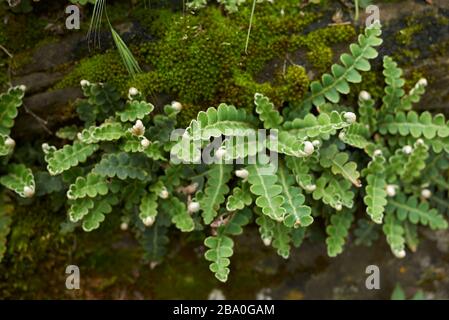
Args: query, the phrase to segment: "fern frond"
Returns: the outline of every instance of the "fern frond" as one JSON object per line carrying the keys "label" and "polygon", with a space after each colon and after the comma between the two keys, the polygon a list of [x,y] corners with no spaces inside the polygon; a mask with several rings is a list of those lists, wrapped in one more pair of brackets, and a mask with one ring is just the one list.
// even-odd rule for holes
{"label": "fern frond", "polygon": [[306,115],[304,119],[299,119],[299,118],[284,123],[283,128],[298,139],[303,140],[309,138],[320,138],[324,140],[329,140],[330,136],[335,135],[337,130],[347,127],[351,124],[344,119],[343,114],[333,110],[330,114],[326,113],[321,113],[317,116],[310,113]]}
{"label": "fern frond", "polygon": [[402,136],[410,135],[415,138],[424,137],[427,139],[440,138],[444,138],[449,136],[449,123],[447,123],[443,114],[438,114],[432,118],[432,114],[430,112],[426,111],[418,115],[415,111],[410,111],[407,113],[399,112],[394,115],[387,115],[379,124],[379,130],[381,134],[388,134],[396,135],[398,134]]}
{"label": "fern frond", "polygon": [[405,255],[405,246],[404,229],[393,213],[387,212],[384,220],[383,231],[386,236],[387,243],[388,243],[394,255],[399,258],[403,258]]}
{"label": "fern frond", "polygon": [[385,169],[385,157],[381,156],[375,156],[370,162],[367,168],[362,172],[366,177],[367,184],[365,189],[366,195],[363,200],[367,207],[367,212],[368,214],[374,222],[379,224],[382,223],[384,210],[387,203],[387,194],[385,189],[387,184],[386,182]]}
{"label": "fern frond", "polygon": [[243,182],[242,187],[235,187],[232,192],[232,193],[228,198],[226,204],[226,209],[229,211],[234,211],[241,210],[245,207],[251,205],[252,201],[252,198],[249,190],[249,186],[248,183],[244,183]]}
{"label": "fern frond", "polygon": [[401,78],[403,71],[397,67],[397,63],[389,56],[384,56],[383,61],[383,65],[384,69],[383,73],[385,77],[385,82],[387,85],[385,88],[385,94],[383,97],[383,104],[382,108],[386,111],[393,114],[401,110],[401,100],[405,93],[402,88],[406,82]]}
{"label": "fern frond", "polygon": [[331,257],[335,257],[343,251],[343,247],[346,241],[346,238],[349,232],[350,227],[354,218],[353,213],[349,210],[344,210],[344,211],[336,213],[331,216],[330,223],[326,228],[326,232],[328,236],[326,240],[328,255]]}
{"label": "fern frond", "polygon": [[103,141],[113,141],[118,140],[125,135],[125,130],[120,123],[116,122],[107,122],[97,127],[96,126],[92,126],[88,128],[83,130],[80,134],[79,139],[82,143],[89,144],[97,143]]}
{"label": "fern frond", "polygon": [[66,145],[61,149],[57,150],[46,155],[45,159],[47,162],[47,169],[51,175],[57,175],[77,165],[86,161],[88,157],[92,155],[98,148],[98,145],[94,144],[87,144],[80,142],[76,141],[71,145]]}
{"label": "fern frond", "polygon": [[18,109],[22,104],[22,100],[24,96],[24,92],[23,87],[19,86],[10,88],[6,93],[0,94],[0,135],[9,135],[12,128],[14,124],[14,120],[18,114]]}
{"label": "fern frond", "polygon": [[251,193],[257,196],[256,205],[261,208],[262,213],[277,221],[283,221],[286,211],[282,206],[284,202],[284,198],[281,194],[282,192],[282,188],[278,183],[278,178],[273,172],[273,168],[269,165],[263,165],[256,164],[247,166],[247,169],[249,173],[248,181],[251,186],[250,189]]}
{"label": "fern frond", "polygon": [[197,200],[199,201],[202,212],[203,219],[205,224],[210,224],[217,215],[221,205],[225,200],[225,195],[229,192],[229,188],[227,184],[230,180],[233,167],[232,165],[222,164],[212,164],[207,174],[207,183],[203,193],[197,195]]}
{"label": "fern frond", "polygon": [[273,103],[266,97],[261,94],[256,93],[254,97],[254,102],[256,106],[255,109],[263,123],[265,129],[279,128],[279,127],[283,121],[283,118],[275,108]]}
{"label": "fern frond", "polygon": [[89,212],[83,217],[82,227],[84,231],[89,232],[99,228],[100,224],[104,221],[105,215],[111,213],[113,206],[119,202],[118,198],[114,195],[110,194],[100,199],[95,199],[93,208],[89,210]]}
{"label": "fern frond", "polygon": [[185,203],[181,202],[178,198],[173,197],[169,200],[165,200],[161,201],[160,206],[163,211],[168,214],[171,218],[172,223],[174,223],[177,228],[183,232],[189,232],[193,231],[195,227],[194,222],[191,216],[187,210]]}
{"label": "fern frond", "polygon": [[222,282],[226,282],[230,271],[229,267],[230,263],[230,258],[233,254],[233,250],[234,242],[230,236],[240,235],[243,231],[242,227],[249,223],[251,215],[250,210],[243,210],[235,213],[226,224],[219,227],[217,231],[217,235],[206,238],[204,242],[205,246],[210,249],[206,251],[205,256],[206,260],[211,261],[210,270],[214,273],[216,278]]}
{"label": "fern frond", "polygon": [[148,115],[154,110],[154,106],[150,103],[148,103],[144,101],[138,101],[134,100],[132,101],[127,101],[126,105],[124,110],[120,112],[117,112],[117,116],[119,117],[122,122],[131,121],[135,121],[139,119],[143,119],[144,117]]}
{"label": "fern frond", "polygon": [[87,197],[94,198],[99,195],[103,196],[107,194],[109,190],[107,180],[102,176],[93,173],[89,173],[86,177],[78,177],[74,184],[70,185],[69,189],[67,192],[67,198],[71,200],[75,200],[81,198]]}
{"label": "fern frond", "polygon": [[316,180],[316,188],[313,192],[313,200],[319,200],[337,210],[342,210],[343,206],[348,208],[352,208],[354,204],[353,200],[355,195],[351,190],[351,184],[348,180],[344,179],[338,179],[326,171]]}
{"label": "fern frond", "polygon": [[285,200],[283,206],[286,212],[286,215],[284,220],[284,224],[288,227],[292,228],[292,227],[296,228],[301,226],[306,227],[313,223],[313,218],[311,215],[312,210],[309,206],[305,205],[304,206],[305,198],[301,192],[300,188],[294,186],[295,179],[293,177],[287,170],[283,165],[279,165],[278,172],[279,183],[283,188],[282,194]]}
{"label": "fern frond", "polygon": [[122,152],[117,153],[112,153],[104,155],[99,163],[96,164],[92,172],[105,177],[117,177],[122,180],[129,178],[133,179],[144,180],[148,178],[148,173],[145,169],[146,164],[145,160],[141,155],[135,154],[129,154]]}
{"label": "fern frond", "polygon": [[407,198],[404,194],[399,194],[394,198],[388,200],[388,205],[387,210],[392,212],[396,212],[397,218],[401,221],[408,220],[412,223],[416,224],[419,223],[425,226],[429,225],[432,230],[441,229],[445,229],[448,227],[448,223],[440,213],[435,209],[430,209],[428,202],[419,202],[417,197],[412,196]]}
{"label": "fern frond", "polygon": [[359,179],[360,174],[357,170],[357,165],[355,162],[349,161],[349,155],[345,152],[339,152],[336,145],[333,144],[328,147],[321,149],[320,158],[320,165],[325,168],[330,168],[333,174],[338,174],[342,175],[345,179],[349,180],[351,183],[357,187],[361,187],[361,183]]}
{"label": "fern frond", "polygon": [[360,83],[362,78],[359,71],[369,71],[371,67],[368,61],[370,59],[376,58],[378,54],[374,47],[378,46],[383,43],[380,37],[381,33],[380,23],[375,23],[370,27],[365,29],[365,34],[360,35],[358,39],[358,43],[350,44],[351,55],[346,53],[340,56],[340,60],[343,65],[335,64],[331,66],[332,74],[325,73],[322,77],[321,81],[313,81],[310,86],[311,92],[307,94],[301,105],[298,108],[292,109],[288,115],[289,120],[297,115],[294,113],[304,109],[310,110],[313,104],[318,108],[328,101],[332,103],[338,103],[340,100],[340,94],[348,94],[350,90],[349,83]]}
{"label": "fern frond", "polygon": [[339,136],[340,140],[347,144],[357,148],[364,149],[371,143],[368,139],[370,138],[370,133],[368,128],[364,125],[360,123],[355,123],[340,132]]}
{"label": "fern frond", "polygon": [[34,195],[35,189],[35,182],[33,174],[31,170],[22,164],[12,164],[7,167],[7,174],[0,177],[0,184],[11,190],[12,190],[22,197],[30,197]]}

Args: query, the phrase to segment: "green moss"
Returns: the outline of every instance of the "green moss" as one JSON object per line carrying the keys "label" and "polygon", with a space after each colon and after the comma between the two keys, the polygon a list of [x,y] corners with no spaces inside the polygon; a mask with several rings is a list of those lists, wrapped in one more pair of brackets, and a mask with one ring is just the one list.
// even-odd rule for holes
{"label": "green moss", "polygon": [[117,52],[113,51],[109,51],[104,54],[99,54],[82,60],[75,66],[74,70],[55,86],[55,89],[67,87],[77,87],[82,79],[87,79],[92,82],[107,82],[115,86],[118,90],[124,94],[126,94],[128,90],[127,84],[129,80],[129,77],[125,68]]}
{"label": "green moss", "polygon": [[399,31],[396,36],[396,40],[399,44],[408,46],[412,43],[414,35],[423,30],[423,26],[420,24],[412,24],[407,27]]}
{"label": "green moss", "polygon": [[319,73],[325,72],[331,66],[334,54],[331,47],[337,43],[348,42],[354,39],[356,35],[355,28],[351,25],[335,25],[312,31],[306,35],[299,35],[294,38],[293,43],[296,48],[304,48],[308,49],[307,58],[314,68],[316,68]]}

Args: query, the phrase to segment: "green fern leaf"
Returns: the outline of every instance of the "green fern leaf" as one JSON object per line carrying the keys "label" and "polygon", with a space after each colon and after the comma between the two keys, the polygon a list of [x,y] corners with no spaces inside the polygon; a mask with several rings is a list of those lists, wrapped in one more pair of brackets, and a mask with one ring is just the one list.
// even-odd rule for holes
{"label": "green fern leaf", "polygon": [[304,119],[300,119],[298,118],[292,121],[284,122],[283,128],[291,134],[302,140],[309,138],[320,138],[324,140],[329,139],[331,135],[335,135],[337,130],[347,127],[351,124],[343,118],[343,114],[333,110],[330,114],[326,113],[321,113],[317,116],[310,113],[306,115]]}
{"label": "green fern leaf", "polygon": [[154,106],[151,104],[144,101],[138,101],[134,100],[132,101],[128,101],[126,104],[124,111],[118,112],[117,115],[120,119],[122,122],[131,121],[135,121],[139,119],[143,119],[144,117],[148,115],[154,110]]}
{"label": "green fern leaf", "polygon": [[386,215],[384,220],[383,231],[386,236],[387,243],[389,244],[392,251],[395,256],[401,258],[405,257],[405,246],[404,229],[393,213],[387,211]]}
{"label": "green fern leaf", "polygon": [[348,208],[352,208],[354,204],[353,200],[354,198],[354,194],[351,190],[351,184],[348,180],[342,179],[340,180],[326,171],[316,181],[316,188],[313,192],[313,200],[319,200],[337,210],[341,210],[343,206]]}
{"label": "green fern leaf", "polygon": [[326,240],[328,255],[331,257],[335,257],[343,251],[343,247],[346,241],[346,238],[349,232],[350,227],[354,218],[352,211],[346,210],[332,215],[330,220],[330,224],[326,228],[326,232],[328,236]]}
{"label": "green fern leaf", "polygon": [[11,145],[6,142],[10,139],[10,137],[6,135],[0,134],[0,156],[5,156],[9,154],[13,151],[14,147],[14,145]]}
{"label": "green fern leaf", "polygon": [[35,189],[35,183],[33,174],[31,170],[21,164],[15,164],[7,166],[7,175],[0,177],[0,184],[11,190],[12,190],[22,197],[30,197],[34,195]]}
{"label": "green fern leaf", "polygon": [[282,187],[277,184],[278,178],[273,172],[273,167],[269,165],[262,165],[256,164],[247,166],[248,173],[249,171],[248,181],[251,186],[250,189],[251,193],[257,196],[256,205],[261,208],[264,214],[277,221],[283,221],[286,211],[282,206],[284,202],[284,197],[281,195],[282,191]]}
{"label": "green fern leaf", "polygon": [[351,183],[357,187],[361,187],[361,183],[359,179],[360,174],[357,170],[357,165],[355,162],[349,161],[349,155],[344,152],[339,152],[336,145],[333,144],[326,148],[322,148],[321,151],[320,165],[325,168],[331,168],[333,174],[338,174],[342,175],[345,179],[349,180]]}
{"label": "green fern leaf", "polygon": [[292,175],[287,171],[285,167],[281,165],[278,169],[278,173],[279,183],[282,187],[283,191],[281,192],[285,199],[283,206],[286,212],[286,216],[284,222],[287,227],[294,227],[296,228],[300,226],[306,227],[313,223],[313,218],[311,215],[312,209],[308,206],[304,205],[305,199],[304,195],[301,192],[300,188],[294,186],[295,181]]}
{"label": "green fern leaf", "polygon": [[77,165],[86,161],[88,157],[94,153],[98,149],[98,145],[94,144],[85,144],[81,142],[76,141],[71,145],[66,145],[61,149],[55,151],[50,154],[47,154],[45,158],[48,164],[47,167],[48,170],[51,175],[57,175]]}
{"label": "green fern leaf", "polygon": [[140,155],[129,154],[122,152],[119,153],[105,154],[102,158],[100,162],[96,164],[92,172],[105,177],[117,177],[122,180],[129,178],[133,179],[144,180],[148,178],[148,172],[144,169],[146,164],[145,159]]}
{"label": "green fern leaf", "polygon": [[231,174],[233,167],[232,165],[222,164],[213,164],[210,168],[207,175],[207,183],[203,193],[197,196],[197,200],[199,201],[202,212],[203,219],[205,224],[210,224],[217,215],[221,205],[225,200],[225,195],[229,192],[229,188],[227,184],[231,177]]}
{"label": "green fern leaf", "polygon": [[414,111],[410,111],[407,113],[399,112],[394,115],[387,115],[379,125],[379,130],[381,134],[386,134],[388,133],[394,135],[398,134],[402,136],[410,135],[416,138],[423,136],[427,139],[432,139],[436,137],[444,138],[449,136],[449,123],[447,123],[443,114],[438,114],[433,118],[429,112],[425,111],[419,115]]}
{"label": "green fern leaf", "polygon": [[205,238],[204,245],[210,249],[206,251],[205,256],[206,260],[211,261],[210,269],[215,275],[217,279],[223,282],[227,281],[230,271],[229,267],[230,263],[230,258],[233,254],[234,241],[228,236],[233,236],[241,234],[243,231],[242,227],[249,223],[251,216],[250,210],[243,210],[235,213],[226,224],[219,227],[216,236]]}
{"label": "green fern leaf", "polygon": [[147,193],[142,197],[139,209],[139,216],[142,221],[143,221],[148,218],[151,217],[155,218],[157,214],[158,202],[157,203],[158,195],[159,194],[153,193]]}
{"label": "green fern leaf", "polygon": [[78,177],[74,184],[70,185],[69,189],[67,192],[67,198],[71,200],[75,200],[81,198],[87,197],[94,198],[99,195],[103,196],[107,194],[109,190],[108,185],[106,178],[99,175],[93,173],[89,173],[86,177]]}
{"label": "green fern leaf", "polygon": [[445,229],[449,226],[447,222],[442,215],[438,213],[437,209],[430,209],[428,202],[419,202],[417,198],[413,196],[408,198],[403,194],[399,194],[393,199],[389,199],[388,204],[388,210],[396,212],[397,218],[401,221],[408,220],[414,224],[420,223],[425,226],[429,225],[432,230],[441,229]]}
{"label": "green fern leaf", "polygon": [[372,142],[367,141],[370,137],[369,129],[364,125],[360,123],[354,123],[342,131],[339,135],[340,140],[347,144],[357,148],[364,149]]}
{"label": "green fern leaf", "polygon": [[94,206],[94,201],[90,198],[81,198],[74,201],[73,201],[68,211],[68,215],[70,219],[71,222],[75,223],[82,220],[89,212]]}
{"label": "green fern leaf", "polygon": [[235,187],[233,190],[232,195],[229,196],[227,200],[226,207],[227,210],[232,212],[233,211],[242,210],[245,206],[249,206],[252,202],[252,198],[250,193],[248,184],[247,183],[243,183],[242,187]]}
{"label": "green fern leaf", "polygon": [[377,57],[377,52],[373,47],[378,46],[382,43],[382,39],[378,38],[381,34],[380,24],[376,23],[370,27],[365,29],[365,34],[360,35],[358,39],[358,43],[350,45],[351,55],[346,53],[340,56],[340,60],[343,65],[335,64],[331,67],[332,74],[325,73],[322,77],[321,81],[311,81],[310,88],[311,93],[307,94],[301,105],[293,109],[289,113],[289,119],[294,118],[301,109],[310,110],[312,104],[319,107],[326,103],[326,99],[332,103],[338,103],[340,100],[340,94],[349,94],[349,88],[348,82],[353,83],[357,83],[361,82],[361,76],[359,71],[369,71],[371,67],[368,60]]}
{"label": "green fern leaf", "polygon": [[385,88],[385,94],[383,97],[383,104],[382,108],[389,112],[394,113],[400,111],[401,107],[401,99],[405,93],[402,88],[406,82],[401,78],[403,71],[397,67],[397,63],[389,56],[384,56],[383,63],[384,69],[383,73],[385,77],[385,82],[387,85]]}
{"label": "green fern leaf", "polygon": [[383,215],[387,202],[386,198],[387,194],[385,190],[386,185],[385,168],[385,158],[382,156],[375,156],[368,165],[367,169],[364,170],[363,173],[366,177],[367,185],[365,189],[366,195],[363,200],[367,207],[367,212],[368,214],[374,222],[379,224],[382,223]]}
{"label": "green fern leaf", "polygon": [[99,200],[95,199],[94,206],[87,214],[83,219],[82,227],[84,231],[89,232],[98,228],[105,218],[105,214],[108,214],[112,212],[112,207],[119,202],[118,198],[114,195],[109,195],[105,197],[100,199]]}
{"label": "green fern leaf", "polygon": [[256,110],[266,129],[278,128],[281,124],[283,122],[283,118],[275,108],[273,103],[271,103],[269,99],[261,94],[256,93],[254,97],[254,101],[256,106]]}
{"label": "green fern leaf", "polygon": [[173,197],[168,200],[161,201],[160,205],[162,210],[168,214],[171,218],[172,223],[174,223],[177,228],[183,232],[189,232],[193,231],[195,227],[194,222],[192,218],[187,210],[186,205],[177,198]]}
{"label": "green fern leaf", "polygon": [[84,130],[80,133],[80,141],[87,144],[97,143],[101,141],[113,141],[118,140],[125,135],[125,130],[120,123],[114,122],[107,122],[97,127],[93,126],[89,128]]}
{"label": "green fern leaf", "polygon": [[9,135],[10,131],[14,124],[14,120],[18,114],[18,109],[22,104],[22,100],[24,96],[24,91],[20,86],[9,88],[9,90],[6,93],[0,94],[0,134],[5,135]]}

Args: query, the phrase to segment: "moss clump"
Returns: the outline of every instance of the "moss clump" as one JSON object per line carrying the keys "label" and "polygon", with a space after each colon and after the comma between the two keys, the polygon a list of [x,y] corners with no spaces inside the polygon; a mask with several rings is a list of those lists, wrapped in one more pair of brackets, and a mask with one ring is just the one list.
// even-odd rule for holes
{"label": "moss clump", "polygon": [[55,89],[67,87],[79,86],[79,82],[83,79],[87,79],[93,82],[107,82],[115,86],[118,90],[124,94],[128,92],[127,84],[129,77],[125,68],[117,52],[113,51],[109,51],[103,54],[99,54],[82,60],[75,66],[74,70],[55,86]]}
{"label": "moss clump", "polygon": [[356,32],[353,26],[349,25],[336,25],[334,26],[330,26],[310,32],[306,35],[300,35],[295,37],[293,41],[295,48],[304,48],[308,49],[307,58],[314,68],[320,73],[325,72],[331,66],[333,58],[333,52],[331,46],[336,45],[334,44],[350,41],[355,38]]}
{"label": "moss clump", "polygon": [[422,31],[423,27],[421,24],[413,24],[401,30],[400,29],[396,36],[396,40],[399,44],[408,46],[412,43],[414,35],[416,35],[418,32]]}

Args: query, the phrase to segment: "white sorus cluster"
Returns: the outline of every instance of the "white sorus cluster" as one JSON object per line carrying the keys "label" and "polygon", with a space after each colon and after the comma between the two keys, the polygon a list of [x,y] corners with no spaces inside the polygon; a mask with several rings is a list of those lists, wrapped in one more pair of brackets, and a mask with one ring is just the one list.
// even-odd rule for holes
{"label": "white sorus cluster", "polygon": [[182,109],[182,104],[180,102],[174,101],[171,103],[171,107],[174,108],[172,109],[178,112],[180,112]]}
{"label": "white sorus cluster", "polygon": [[80,83],[81,87],[85,87],[90,86],[90,82],[87,80],[84,79],[80,81]]}
{"label": "white sorus cluster", "polygon": [[137,88],[133,87],[131,87],[128,92],[128,99],[132,100],[139,95],[139,92]]}
{"label": "white sorus cluster", "polygon": [[357,117],[355,113],[351,112],[345,112],[343,116],[345,118],[346,122],[350,123],[350,124],[354,123],[357,119]]}
{"label": "white sorus cluster", "polygon": [[236,176],[242,179],[247,179],[249,175],[249,172],[245,169],[238,169],[240,170],[236,170],[235,173]]}
{"label": "white sorus cluster", "polygon": [[404,154],[408,155],[412,153],[413,151],[412,147],[409,145],[405,145],[407,146],[404,146],[402,150]]}
{"label": "white sorus cluster", "polygon": [[428,85],[428,83],[427,79],[423,78],[421,78],[417,83],[418,85],[423,86],[424,86],[424,87]]}
{"label": "white sorus cluster", "polygon": [[34,186],[25,186],[23,192],[23,193],[25,196],[25,197],[29,198],[33,197],[35,193]]}
{"label": "white sorus cluster", "polygon": [[432,196],[432,192],[428,189],[424,188],[426,189],[422,189],[421,191],[421,195],[424,199],[428,199]]}
{"label": "white sorus cluster", "polygon": [[265,237],[262,239],[265,246],[270,246],[272,241],[273,240],[269,237]]}
{"label": "white sorus cluster", "polygon": [[42,149],[44,153],[44,154],[48,154],[49,153],[51,148],[50,147],[48,143],[43,143],[42,145]]}
{"label": "white sorus cluster", "polygon": [[120,225],[120,229],[123,231],[126,231],[128,228],[128,223],[124,222],[123,221]]}
{"label": "white sorus cluster", "polygon": [[420,145],[424,145],[424,143],[423,139],[419,138],[421,139],[417,139],[416,144]]}
{"label": "white sorus cluster", "polygon": [[363,90],[363,91],[360,92],[359,95],[360,100],[366,101],[371,99],[371,94],[370,96],[369,92]]}
{"label": "white sorus cluster", "polygon": [[337,211],[341,211],[343,208],[342,204],[338,202],[335,207],[335,208]]}
{"label": "white sorus cluster", "polygon": [[14,148],[16,144],[14,140],[12,138],[8,137],[5,141],[5,145],[10,148]]}
{"label": "white sorus cluster", "polygon": [[25,85],[20,85],[19,88],[21,91],[25,92],[27,88]]}
{"label": "white sorus cluster", "polygon": [[306,185],[305,188],[306,191],[311,192],[315,191],[316,189],[316,185],[314,184],[309,184],[311,185]]}
{"label": "white sorus cluster", "polygon": [[145,132],[145,128],[141,120],[137,120],[135,124],[131,129],[131,133],[136,136],[143,136]]}
{"label": "white sorus cluster", "polygon": [[132,86],[129,90],[129,92],[128,92],[130,96],[135,96],[139,94],[139,92],[137,88],[133,87]]}
{"label": "white sorus cluster", "polygon": [[216,150],[215,155],[216,158],[218,159],[222,159],[226,154],[226,149],[222,147],[220,147],[220,148]]}
{"label": "white sorus cluster", "polygon": [[382,151],[380,149],[376,149],[373,154],[375,157],[382,156]]}
{"label": "white sorus cluster", "polygon": [[309,141],[305,141],[304,144],[304,148],[303,150],[306,155],[310,155],[314,152],[315,148],[313,143]]}
{"label": "white sorus cluster", "polygon": [[193,213],[198,212],[200,208],[200,204],[197,202],[193,201],[188,204],[188,211],[189,213]]}
{"label": "white sorus cluster", "polygon": [[169,197],[169,193],[167,189],[165,188],[167,187],[163,187],[159,194],[159,197],[163,199],[167,199]]}
{"label": "white sorus cluster", "polygon": [[389,197],[394,197],[396,194],[396,186],[394,185],[387,185],[386,188],[386,192]]}
{"label": "white sorus cluster", "polygon": [[404,258],[406,255],[406,251],[403,249],[399,251],[397,251],[394,253],[397,258]]}
{"label": "white sorus cluster", "polygon": [[155,221],[155,217],[153,216],[149,216],[147,217],[142,220],[145,226],[149,227],[153,225]]}
{"label": "white sorus cluster", "polygon": [[152,143],[145,137],[143,137],[140,143],[141,143],[141,146],[145,149]]}

